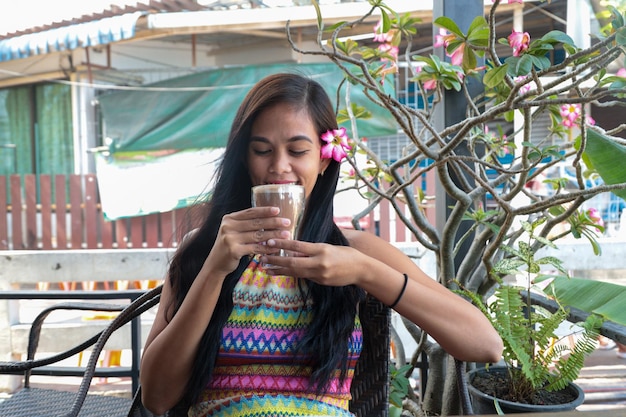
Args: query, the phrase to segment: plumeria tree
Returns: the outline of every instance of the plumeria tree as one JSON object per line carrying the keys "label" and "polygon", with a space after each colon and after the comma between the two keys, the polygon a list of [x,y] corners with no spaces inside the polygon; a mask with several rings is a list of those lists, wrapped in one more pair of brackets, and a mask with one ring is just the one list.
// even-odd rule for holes
{"label": "plumeria tree", "polygon": [[[411,50],[418,20],[408,15],[398,15],[381,0],[370,0],[371,12],[359,19],[325,27],[323,11],[317,4],[319,31],[317,50],[302,50],[288,36],[294,49],[300,53],[326,56],[345,72],[345,104],[338,117],[352,128],[327,137],[329,157],[347,155],[353,186],[372,202],[362,216],[383,200],[388,200],[422,247],[435,253],[438,281],[453,288],[456,284],[484,298],[490,295],[501,282],[493,266],[511,253],[501,248],[512,247],[525,233],[519,222],[543,221],[532,251],[566,235],[587,238],[599,253],[597,237],[604,230],[597,213],[584,204],[598,194],[611,192],[626,198],[626,172],[619,167],[626,156],[626,142],[616,136],[626,124],[607,132],[597,127],[587,113],[590,104],[622,105],[626,89],[626,69],[611,75],[606,69],[611,64],[624,61],[626,26],[624,13],[610,7],[611,18],[590,48],[580,49],[564,32],[553,30],[534,40],[527,33],[512,30],[507,37],[496,38],[496,11],[502,2],[495,0],[487,16],[477,16],[468,28],[462,30],[452,19],[442,16],[433,21],[438,33],[434,46],[442,49],[444,54],[420,55]],[[397,160],[385,160],[370,149],[358,132],[356,118],[367,117],[367,110],[350,103],[350,89],[364,89],[374,105],[386,108],[397,121],[398,128],[410,141]],[[412,405],[413,414],[454,414],[458,411],[457,392],[451,367],[444,366],[446,356],[417,329],[407,326],[418,342],[413,361],[422,350],[428,354],[430,363],[429,385],[421,402]],[[450,203],[444,223],[431,224],[423,203],[430,198],[420,186],[423,175],[434,175]],[[406,66],[412,80],[417,82],[424,106],[418,108],[401,102],[386,89],[401,64]],[[440,128],[436,111],[451,91],[466,100],[466,111],[460,121]],[[373,45],[343,38],[342,30],[362,24],[376,11],[382,16],[374,31]],[[550,121],[547,141],[531,141],[538,119],[548,116]],[[557,166],[567,166],[574,175],[574,181],[553,174]],[[551,51],[562,50],[565,56],[559,62],[549,58]],[[468,86],[477,80],[483,88],[477,93]],[[506,47],[508,58],[502,59],[497,51]],[[603,181],[587,181],[595,175]],[[345,134],[351,136],[349,151]]]}

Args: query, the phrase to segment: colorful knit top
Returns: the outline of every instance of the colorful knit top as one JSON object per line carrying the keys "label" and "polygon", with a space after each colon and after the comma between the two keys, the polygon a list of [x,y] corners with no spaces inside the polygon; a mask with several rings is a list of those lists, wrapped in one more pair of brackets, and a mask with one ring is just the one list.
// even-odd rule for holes
{"label": "colorful knit top", "polygon": [[328,388],[320,397],[309,391],[308,386],[311,369],[305,365],[306,359],[295,355],[296,346],[311,318],[311,303],[304,300],[296,278],[268,275],[256,256],[247,267],[233,291],[234,308],[223,329],[217,360],[212,379],[202,394],[199,402],[189,410],[189,416],[265,417],[294,416],[352,416],[348,409],[350,397],[350,386],[357,360],[362,348],[362,334],[360,322],[356,318],[355,329],[349,345],[348,373],[343,385],[339,384],[338,371]]}

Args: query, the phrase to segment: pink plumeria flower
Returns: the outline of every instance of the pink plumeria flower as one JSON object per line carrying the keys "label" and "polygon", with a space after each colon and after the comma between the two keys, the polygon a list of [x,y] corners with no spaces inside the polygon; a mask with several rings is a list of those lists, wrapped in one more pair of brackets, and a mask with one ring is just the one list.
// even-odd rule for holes
{"label": "pink plumeria flower", "polygon": [[528,49],[530,42],[530,35],[526,32],[517,32],[514,29],[507,39],[510,45],[513,49],[513,55],[516,57],[520,56],[522,53]]}
{"label": "pink plumeria flower", "polygon": [[435,79],[431,79],[424,82],[423,81],[423,86],[425,90],[433,90],[437,88],[437,82]]}
{"label": "pink plumeria flower", "polygon": [[617,71],[616,75],[619,77],[626,78],[626,68],[621,68]]}
{"label": "pink plumeria flower", "polygon": [[[422,80],[423,88],[428,91],[428,90],[432,90],[436,89],[437,85],[437,80],[435,79],[431,79],[427,80]],[[423,71],[421,67],[417,67],[416,71],[419,72]]]}
{"label": "pink plumeria flower", "polygon": [[321,158],[325,159],[329,159],[331,158],[340,163],[347,155],[347,150],[352,149],[348,144],[348,137],[346,133],[346,130],[343,126],[338,129],[329,130],[321,135],[321,140],[327,143],[322,145],[321,152]]}
{"label": "pink plumeria flower", "polygon": [[463,63],[464,49],[461,47],[456,48],[453,52],[448,54],[446,51],[446,54],[450,57],[452,66],[453,65],[459,66]]}
{"label": "pink plumeria flower", "polygon": [[[378,46],[378,50],[382,52],[385,52],[391,55],[394,59],[395,60],[397,60],[399,49],[398,47],[388,43],[382,43]],[[386,58],[382,58],[382,60],[389,60]]]}
{"label": "pink plumeria flower", "polygon": [[[518,94],[522,95],[527,93],[528,92],[532,89],[536,89],[536,85],[534,81],[530,81],[523,85],[518,92]],[[524,81],[529,77],[525,76],[518,76],[513,79],[516,84]]]}
{"label": "pink plumeria flower", "polygon": [[455,35],[450,33],[445,29],[443,28],[439,28],[439,34],[435,36],[435,41],[434,46],[437,47],[444,46],[442,47],[447,47],[451,40],[455,39]]}
{"label": "pink plumeria flower", "polygon": [[381,69],[379,74],[381,75],[380,83],[383,86],[386,79],[386,76],[390,74],[396,74],[398,71],[398,67],[395,61],[391,61],[390,60],[391,64],[385,64],[384,68]]}
{"label": "pink plumeria flower", "polygon": [[604,227],[604,222],[599,212],[596,208],[591,208],[587,210],[587,214],[590,219],[596,224],[602,227]]}
{"label": "pink plumeria flower", "polygon": [[439,30],[439,34],[435,36],[435,40],[434,47],[444,47],[445,52],[447,56],[451,58],[451,63],[454,65],[461,66],[463,59],[463,48],[459,46],[459,47],[450,53],[447,50],[449,43],[456,38],[456,35],[449,33],[446,29],[440,28]]}
{"label": "pink plumeria flower", "polygon": [[574,126],[576,122],[576,120],[580,117],[581,113],[580,105],[575,103],[571,104],[566,104],[561,106],[560,110],[560,114],[563,119],[562,124],[566,127],[570,128]]}
{"label": "pink plumeria flower", "polygon": [[[580,104],[573,103],[571,104],[566,104],[561,106],[560,110],[560,114],[563,119],[561,123],[565,126],[569,128],[573,127],[576,123],[580,121],[581,115],[582,114]],[[595,120],[590,116],[586,115],[585,120],[585,124],[592,126],[596,124]]]}
{"label": "pink plumeria flower", "polygon": [[392,41],[393,37],[393,32],[391,31],[386,32],[382,32],[382,22],[380,19],[374,28],[374,36],[373,41],[383,43],[388,43]]}

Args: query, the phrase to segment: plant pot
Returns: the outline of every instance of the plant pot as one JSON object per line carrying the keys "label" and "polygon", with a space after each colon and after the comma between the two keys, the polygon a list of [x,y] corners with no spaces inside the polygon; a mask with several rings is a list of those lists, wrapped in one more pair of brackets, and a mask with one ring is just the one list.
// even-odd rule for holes
{"label": "plant pot", "polygon": [[[571,393],[575,399],[569,402],[561,404],[540,404],[538,405],[521,403],[498,399],[497,401],[501,409],[505,414],[514,413],[553,412],[569,411],[574,410],[584,402],[584,393],[580,387],[574,383],[570,383],[563,391]],[[472,404],[474,413],[479,414],[498,414],[494,403],[496,399],[492,396],[484,393],[476,388],[472,383],[476,376],[487,373],[493,373],[508,378],[508,372],[506,367],[502,366],[491,366],[488,368],[478,368],[467,373],[468,389]]]}

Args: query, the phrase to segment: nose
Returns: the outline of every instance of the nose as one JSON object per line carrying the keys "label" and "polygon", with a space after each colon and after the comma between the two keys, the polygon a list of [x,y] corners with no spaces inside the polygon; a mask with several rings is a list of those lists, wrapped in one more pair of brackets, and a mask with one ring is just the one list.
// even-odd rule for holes
{"label": "nose", "polygon": [[284,152],[275,152],[273,158],[271,162],[270,169],[271,172],[279,174],[289,172],[291,171],[291,162],[288,154]]}

